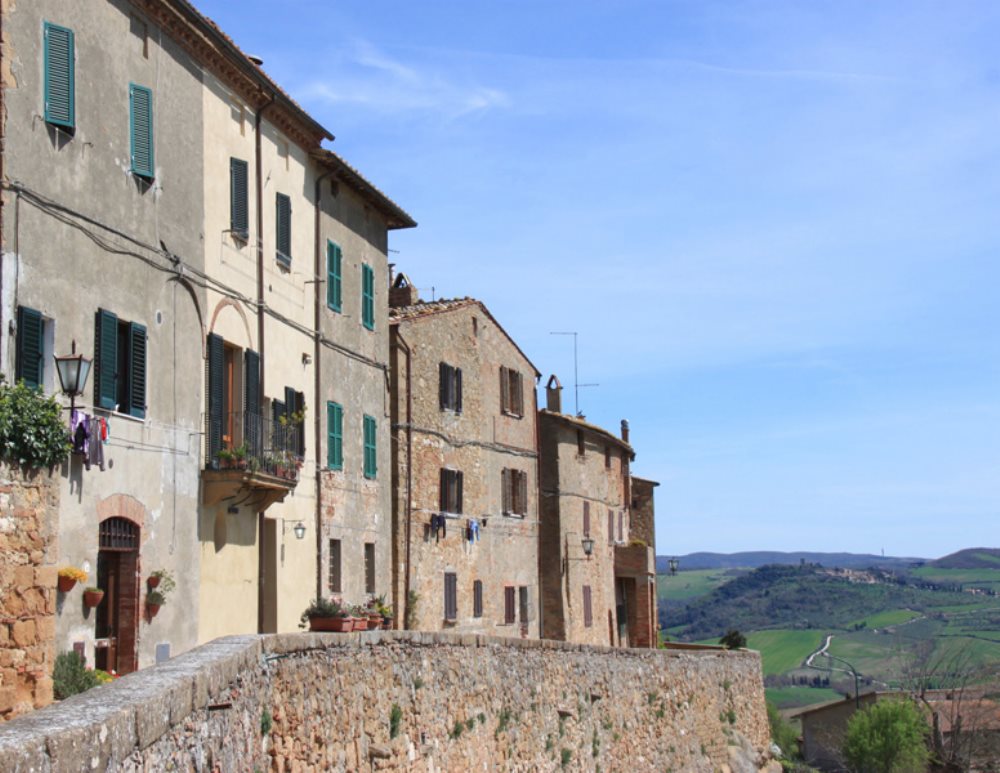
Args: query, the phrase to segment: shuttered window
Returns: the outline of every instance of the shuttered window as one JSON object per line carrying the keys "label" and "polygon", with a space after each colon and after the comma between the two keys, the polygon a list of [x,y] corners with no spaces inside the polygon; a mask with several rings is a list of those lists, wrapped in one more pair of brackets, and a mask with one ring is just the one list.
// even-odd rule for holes
{"label": "shuttered window", "polygon": [[343,408],[340,404],[333,402],[327,402],[327,465],[330,470],[343,470]]}
{"label": "shuttered window", "polygon": [[515,370],[502,366],[500,366],[500,392],[501,412],[510,415],[519,417],[523,416],[523,391],[521,374]]}
{"label": "shuttered window", "polygon": [[128,413],[134,417],[144,418],[146,411],[146,381],[147,335],[145,326],[131,321],[128,328],[129,354],[127,369],[127,391]]}
{"label": "shuttered window", "polygon": [[614,544],[614,514],[612,510],[608,508],[607,519],[607,537],[609,546]]}
{"label": "shuttered window", "polygon": [[481,580],[475,580],[473,586],[473,616],[480,619],[483,615],[483,584]]}
{"label": "shuttered window", "polygon": [[505,610],[504,623],[509,625],[516,623],[516,588],[510,586],[504,587],[504,597],[505,601],[504,608]]}
{"label": "shuttered window", "polygon": [[458,616],[457,601],[457,575],[447,571],[444,575],[444,618],[449,621],[456,621]]}
{"label": "shuttered window", "polygon": [[365,593],[372,594],[376,593],[375,566],[375,543],[364,543]]}
{"label": "shuttered window", "polygon": [[446,513],[459,514],[463,513],[463,473],[456,470],[441,468],[440,473],[440,493],[439,502],[441,511]]}
{"label": "shuttered window", "polygon": [[362,319],[364,327],[370,330],[374,330],[375,325],[374,300],[374,272],[370,265],[362,264]]}
{"label": "shuttered window", "polygon": [[131,171],[136,175],[151,180],[154,176],[153,101],[152,92],[149,88],[130,83],[130,129]]}
{"label": "shuttered window", "polygon": [[207,336],[207,377],[206,381],[207,397],[207,413],[206,417],[207,427],[207,461],[214,464],[218,453],[223,447],[223,431],[225,423],[225,350],[223,338],[213,333]]}
{"label": "shuttered window", "polygon": [[243,239],[247,239],[249,231],[248,196],[248,165],[246,161],[231,157],[230,162],[231,224],[230,228],[233,233]]}
{"label": "shuttered window", "polygon": [[17,316],[16,381],[23,381],[28,387],[39,388],[43,386],[44,359],[44,324],[42,316],[38,311],[25,307],[18,307]]}
{"label": "shuttered window", "polygon": [[618,515],[618,543],[624,543],[624,511],[620,511]]}
{"label": "shuttered window", "polygon": [[514,469],[502,469],[502,513],[507,514],[524,516],[527,512],[527,472]]}
{"label": "shuttered window", "polygon": [[584,500],[583,505],[583,536],[589,538],[590,536],[591,529],[590,508],[590,502]]}
{"label": "shuttered window", "polygon": [[591,627],[593,622],[592,599],[591,586],[587,585],[583,585],[583,601],[584,623],[584,627]]}
{"label": "shuttered window", "polygon": [[44,116],[47,123],[69,128],[75,128],[75,107],[74,34],[72,30],[45,22],[43,29],[44,67]]}
{"label": "shuttered window", "polygon": [[462,408],[462,373],[461,369],[440,361],[439,366],[439,404],[441,410],[450,410],[461,414]]}
{"label": "shuttered window", "polygon": [[328,240],[327,247],[327,304],[330,309],[338,312],[342,311],[342,251],[339,245]]}
{"label": "shuttered window", "polygon": [[101,309],[97,313],[95,323],[95,404],[99,407],[128,414],[138,418],[144,418],[146,413],[147,351],[147,334],[145,326],[138,323],[120,321],[114,313]]}
{"label": "shuttered window", "polygon": [[527,624],[531,619],[529,597],[529,588],[525,586],[518,587],[519,609],[520,620],[522,624]]}
{"label": "shuttered window", "polygon": [[244,441],[253,457],[260,457],[263,452],[263,428],[259,418],[261,414],[260,367],[260,355],[249,349],[244,352]]}
{"label": "shuttered window", "polygon": [[276,259],[283,267],[290,268],[292,259],[291,254],[291,201],[287,195],[276,193]]}
{"label": "shuttered window", "polygon": [[332,538],[329,542],[329,565],[328,580],[330,593],[338,593],[342,592],[341,551],[341,540]]}
{"label": "shuttered window", "polygon": [[376,424],[375,418],[365,414],[363,421],[364,457],[364,476],[370,479],[374,479],[377,474]]}

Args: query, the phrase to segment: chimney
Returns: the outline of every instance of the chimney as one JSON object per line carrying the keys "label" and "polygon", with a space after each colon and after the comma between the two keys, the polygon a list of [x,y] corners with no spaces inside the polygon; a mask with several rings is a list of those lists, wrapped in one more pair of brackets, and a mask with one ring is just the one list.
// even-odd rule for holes
{"label": "chimney", "polygon": [[555,413],[561,413],[561,395],[562,387],[557,377],[553,373],[548,381],[546,387],[546,409]]}
{"label": "chimney", "polygon": [[413,305],[419,302],[419,296],[416,287],[412,285],[408,277],[405,273],[399,273],[395,278],[390,287],[389,294],[389,306],[392,308],[404,307]]}
{"label": "chimney", "polygon": [[621,438],[625,443],[629,443],[629,423],[627,419],[623,419],[621,422]]}

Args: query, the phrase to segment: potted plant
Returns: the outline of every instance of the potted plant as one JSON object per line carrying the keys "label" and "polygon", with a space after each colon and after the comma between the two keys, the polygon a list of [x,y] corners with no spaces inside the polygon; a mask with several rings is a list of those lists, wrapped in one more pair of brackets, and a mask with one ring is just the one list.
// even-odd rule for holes
{"label": "potted plant", "polygon": [[157,590],[150,590],[146,596],[146,605],[150,620],[158,613],[160,608],[165,602],[165,595],[163,591]]}
{"label": "potted plant", "polygon": [[305,609],[300,618],[300,628],[307,628],[311,631],[351,632],[352,628],[352,620],[347,609],[334,600],[317,598]]}
{"label": "potted plant", "polygon": [[80,569],[71,566],[63,567],[58,570],[58,590],[62,593],[66,593],[73,589],[77,582],[85,582],[88,578],[87,573]]}
{"label": "potted plant", "polygon": [[393,617],[391,605],[386,604],[384,594],[373,599],[374,608],[378,611],[382,618],[382,628],[386,630],[391,629]]}
{"label": "potted plant", "polygon": [[176,583],[171,573],[164,569],[159,569],[152,572],[147,580],[148,587],[152,590],[158,588],[164,596],[175,589]]}
{"label": "potted plant", "polygon": [[239,469],[244,470],[247,468],[247,459],[249,450],[246,444],[242,444],[241,446],[237,447],[232,450],[232,455],[234,466]]}
{"label": "potted plant", "polygon": [[216,453],[217,466],[221,467],[223,469],[228,469],[232,467],[234,458],[233,452],[227,448],[223,448]]}
{"label": "potted plant", "polygon": [[104,590],[96,587],[88,587],[84,590],[83,597],[84,605],[90,608],[97,607],[103,599],[104,595]]}

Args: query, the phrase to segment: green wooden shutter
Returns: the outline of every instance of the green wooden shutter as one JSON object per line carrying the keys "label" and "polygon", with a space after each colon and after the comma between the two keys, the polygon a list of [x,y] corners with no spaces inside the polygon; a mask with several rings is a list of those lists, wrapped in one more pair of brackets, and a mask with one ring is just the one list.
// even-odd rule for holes
{"label": "green wooden shutter", "polygon": [[276,260],[285,267],[291,267],[291,205],[290,198],[286,195],[277,192],[276,197]]}
{"label": "green wooden shutter", "polygon": [[343,407],[334,402],[327,402],[327,417],[328,433],[327,464],[328,468],[338,470],[343,469],[343,454],[342,450],[343,428]]}
{"label": "green wooden shutter", "polygon": [[146,412],[147,362],[147,335],[145,326],[138,323],[132,322],[129,326],[128,338],[129,342],[129,368],[128,413],[134,417],[145,418]]}
{"label": "green wooden shutter", "polygon": [[374,273],[372,268],[366,264],[362,264],[362,317],[364,327],[370,330],[374,330]]}
{"label": "green wooden shutter", "polygon": [[377,474],[376,433],[376,422],[373,417],[365,415],[363,424],[364,432],[364,476],[367,478],[375,478]]}
{"label": "green wooden shutter", "polygon": [[327,283],[327,304],[330,309],[338,312],[342,311],[342,252],[340,246],[328,240],[327,253],[328,268]]}
{"label": "green wooden shutter", "polygon": [[116,408],[117,399],[116,380],[118,333],[118,317],[111,312],[99,308],[96,316],[95,331],[95,404],[99,407],[112,410]]}
{"label": "green wooden shutter", "polygon": [[26,307],[18,307],[17,314],[17,335],[16,368],[15,381],[23,380],[28,387],[39,388],[43,385],[43,320],[40,312]]}
{"label": "green wooden shutter", "polygon": [[131,171],[138,176],[150,179],[154,177],[153,114],[152,93],[150,89],[130,83]]}
{"label": "green wooden shutter", "polygon": [[224,391],[225,365],[224,342],[222,338],[215,334],[209,334],[207,341],[208,369],[207,387],[208,393],[207,405],[208,405],[207,417],[208,465],[214,465],[216,461],[216,455],[222,448],[222,440],[224,421]]}
{"label": "green wooden shutter", "polygon": [[248,165],[246,161],[235,158],[230,158],[230,167],[231,211],[231,231],[245,240],[248,236]]}
{"label": "green wooden shutter", "polygon": [[75,127],[75,109],[74,34],[72,30],[45,22],[43,33],[44,59],[44,116],[46,122],[70,128]]}
{"label": "green wooden shutter", "polygon": [[263,435],[260,418],[260,355],[249,349],[244,352],[244,440],[252,456],[256,458],[262,454],[262,439]]}

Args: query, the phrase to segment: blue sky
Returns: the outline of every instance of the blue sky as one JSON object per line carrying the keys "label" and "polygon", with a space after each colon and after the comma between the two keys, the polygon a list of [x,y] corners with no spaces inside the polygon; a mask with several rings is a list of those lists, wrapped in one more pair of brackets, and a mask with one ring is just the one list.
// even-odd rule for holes
{"label": "blue sky", "polygon": [[590,420],[616,431],[623,416],[631,421],[636,473],[657,480],[657,552],[813,549],[935,557],[967,546],[995,546],[1000,502],[1000,52],[1000,3],[990,2],[603,2],[463,2],[198,0],[197,4],[338,138],[332,146],[416,218],[419,228],[392,236],[393,258],[427,297],[476,296],[485,302],[545,374],[559,374],[572,410],[572,340],[549,332],[578,330],[581,384],[581,408]]}

